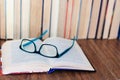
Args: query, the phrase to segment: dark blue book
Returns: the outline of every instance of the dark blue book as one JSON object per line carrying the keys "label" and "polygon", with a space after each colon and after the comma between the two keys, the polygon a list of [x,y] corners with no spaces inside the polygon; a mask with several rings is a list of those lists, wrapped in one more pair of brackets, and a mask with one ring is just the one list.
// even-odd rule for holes
{"label": "dark blue book", "polygon": [[[119,31],[118,31],[118,39],[120,39],[120,27],[119,27]],[[120,25],[119,25],[120,26]]]}

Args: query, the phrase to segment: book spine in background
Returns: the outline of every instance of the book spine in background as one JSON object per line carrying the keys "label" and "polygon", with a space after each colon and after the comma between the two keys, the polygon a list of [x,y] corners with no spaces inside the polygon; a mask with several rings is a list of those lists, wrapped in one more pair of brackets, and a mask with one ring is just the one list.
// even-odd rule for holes
{"label": "book spine in background", "polygon": [[77,28],[78,30],[77,26],[78,27],[79,13],[80,4],[80,0],[74,0],[74,6],[73,11],[72,20],[71,27],[70,38],[72,38],[76,37],[77,33]]}
{"label": "book spine in background", "polygon": [[51,4],[51,0],[44,0],[44,12],[43,25],[43,32],[46,30],[48,30],[48,33],[42,38],[45,39],[48,37],[49,37],[49,29],[50,25],[49,27],[50,23],[50,14]]}
{"label": "book spine in background", "polygon": [[67,17],[66,26],[66,31],[64,31],[64,37],[66,38],[70,38],[71,27],[72,19],[73,12],[74,4],[74,0],[68,0],[67,2],[67,6],[65,7],[69,7],[67,9],[69,10],[66,11],[67,13],[66,17],[67,15],[66,19]]}
{"label": "book spine in background", "polygon": [[43,25],[44,13],[44,0],[42,0],[42,9],[41,22],[41,35],[43,32]]}
{"label": "book spine in background", "polygon": [[22,21],[21,28],[22,32],[21,30],[22,38],[28,38],[29,36],[29,31],[30,17],[30,0],[22,0],[22,12],[21,17]]}
{"label": "book spine in background", "polygon": [[68,18],[67,20],[68,16],[68,12],[69,0],[67,0],[66,5],[66,6],[65,18],[64,31],[64,39],[66,36],[66,30],[67,22]]}
{"label": "book spine in background", "polygon": [[42,11],[42,0],[31,0],[30,5],[31,6],[30,9],[30,37],[38,37],[41,33],[41,25]]}
{"label": "book spine in background", "polygon": [[51,35],[51,28],[52,16],[52,4],[53,0],[51,0],[50,9],[50,14],[49,27],[49,38]]}
{"label": "book spine in background", "polygon": [[0,0],[1,5],[0,3],[1,12],[0,18],[1,18],[0,24],[1,26],[0,32],[2,40],[3,39],[7,38],[6,37],[6,33],[5,20],[5,0]]}
{"label": "book spine in background", "polygon": [[96,32],[97,28],[98,19],[99,13],[100,8],[101,0],[94,0],[93,5],[91,19],[89,28],[88,37],[89,38],[94,39],[95,37]]}
{"label": "book spine in background", "polygon": [[[59,9],[58,22],[58,27],[57,31],[58,31],[57,35],[60,37],[64,37],[64,36],[66,25],[67,17],[66,19],[67,15],[66,16],[67,12],[67,7],[68,1],[66,0],[59,0]],[[53,17],[53,16],[52,15],[52,17]]]}
{"label": "book spine in background", "polygon": [[79,10],[78,13],[79,11],[78,16],[77,27],[75,39],[77,40],[78,38],[79,30],[80,22],[80,18],[82,5],[82,0],[80,0]]}
{"label": "book spine in background", "polygon": [[14,0],[15,2],[14,10],[15,8],[14,13],[14,39],[20,39],[20,33],[21,35],[20,30],[21,30],[20,27],[21,24],[20,23],[21,19],[20,21],[20,10],[21,6],[20,8],[21,4],[20,6],[20,0]]}
{"label": "book spine in background", "polygon": [[78,23],[80,23],[79,30],[78,39],[86,39],[87,38],[87,34],[89,25],[90,15],[91,9],[92,5],[91,7],[92,3],[92,0],[83,0],[82,2],[82,6],[80,18],[80,22]]}
{"label": "book spine in background", "polygon": [[120,14],[120,0],[116,0],[116,5],[115,6],[113,18],[110,31],[109,39],[117,39],[117,38],[119,27],[120,18],[118,17]]}
{"label": "book spine in background", "polygon": [[108,38],[110,27],[111,22],[113,13],[113,9],[115,4],[115,0],[109,0],[107,10],[106,18],[105,19],[105,23],[103,31],[103,35],[102,38],[104,39],[108,39]]}
{"label": "book spine in background", "polygon": [[8,39],[13,39],[13,34],[14,20],[14,0],[6,0],[6,7],[5,12],[6,10],[6,16],[5,14],[6,18],[6,34],[7,32],[6,37]]}
{"label": "book spine in background", "polygon": [[96,34],[96,39],[101,39],[102,37],[102,32],[104,20],[106,15],[106,11],[108,3],[108,0],[102,0],[102,4],[101,7],[102,7],[100,15],[100,19],[98,27],[97,36]]}
{"label": "book spine in background", "polygon": [[[53,36],[57,36],[58,32],[58,28],[57,30],[58,26],[58,22],[59,8],[59,1],[62,1],[60,0],[52,0],[52,12],[51,16],[52,14],[51,24],[51,28],[50,32],[51,32],[50,36],[53,37]],[[62,17],[63,17],[63,16],[62,15]],[[62,27],[62,26],[61,25],[61,27]],[[61,33],[62,33],[62,32],[61,31]]]}
{"label": "book spine in background", "polygon": [[97,24],[96,29],[95,39],[97,39],[97,35],[100,22],[100,19],[102,6],[103,1],[101,0],[99,12]]}

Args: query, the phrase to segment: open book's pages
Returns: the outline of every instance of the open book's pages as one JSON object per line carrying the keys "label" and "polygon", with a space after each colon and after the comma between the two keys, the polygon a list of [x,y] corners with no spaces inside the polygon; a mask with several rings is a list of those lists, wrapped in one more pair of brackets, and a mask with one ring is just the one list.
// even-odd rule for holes
{"label": "open book's pages", "polygon": [[[2,70],[3,74],[15,73],[24,72],[42,72],[46,71],[45,72],[49,70],[48,64],[50,63],[47,62],[47,58],[39,55],[37,54],[33,54],[22,51],[19,47],[21,40],[15,40],[11,41],[8,41],[3,44],[2,49]],[[38,45],[42,43],[40,40],[35,42],[37,42],[37,46]]]}
{"label": "open book's pages", "polygon": [[[8,41],[3,44],[2,47],[2,73],[4,74],[19,73],[23,73],[42,72],[47,72],[51,69],[70,69],[81,70],[85,70],[94,71],[94,69],[90,63],[89,62],[87,58],[84,54],[83,52],[77,43],[76,41],[74,45],[67,53],[66,53],[62,56],[58,58],[49,58],[42,56],[38,54],[25,52],[20,49],[19,46],[21,42],[21,40],[11,40],[13,41]],[[40,46],[43,44],[52,44],[56,46],[58,50],[58,53],[60,53],[64,51],[64,49],[68,48],[72,43],[72,40],[56,37],[50,37],[52,38],[48,38],[42,42],[41,40],[34,41],[37,47],[37,50],[39,50]]]}

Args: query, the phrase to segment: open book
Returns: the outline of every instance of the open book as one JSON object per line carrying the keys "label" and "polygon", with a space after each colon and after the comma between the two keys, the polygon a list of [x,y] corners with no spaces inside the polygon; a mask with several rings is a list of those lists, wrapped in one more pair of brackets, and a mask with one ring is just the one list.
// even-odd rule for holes
{"label": "open book", "polygon": [[[13,40],[9,41],[6,41],[2,46],[2,72],[3,74],[20,73],[31,73],[36,72],[50,72],[56,69],[60,70],[64,69],[78,70],[95,71],[95,70],[89,62],[87,58],[84,54],[84,53],[76,41],[75,42],[73,46],[70,50],[60,57],[58,58],[49,58],[42,56],[38,54],[34,54],[23,51],[19,48],[20,44],[21,44],[21,40]],[[37,51],[41,45],[46,43],[48,44],[52,44],[56,46],[57,46],[58,50],[59,54],[60,53],[65,49],[71,45],[72,41],[72,40],[62,38],[58,37],[50,37],[52,38],[48,38],[43,41],[39,40],[34,41],[36,45]]]}

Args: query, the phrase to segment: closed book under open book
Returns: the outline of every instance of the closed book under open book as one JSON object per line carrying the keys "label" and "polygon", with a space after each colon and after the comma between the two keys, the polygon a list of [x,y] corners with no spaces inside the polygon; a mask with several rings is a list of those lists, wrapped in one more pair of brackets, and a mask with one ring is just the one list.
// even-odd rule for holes
{"label": "closed book under open book", "polygon": [[[22,40],[12,40],[10,41],[6,41],[2,46],[2,74],[6,74],[21,73],[28,73],[45,72],[50,72],[55,70],[53,69],[58,69],[63,70],[61,69],[76,70],[94,71],[96,70],[92,66],[89,61],[80,47],[76,41],[75,40],[74,44],[69,51],[66,51],[66,53],[60,57],[58,58],[51,58],[45,57],[39,54],[33,53],[29,53],[24,51],[20,49],[20,45]],[[34,41],[36,48],[37,51],[39,51],[42,44],[50,44],[55,45],[58,51],[58,53],[61,53],[66,49],[72,45],[73,40],[66,39],[58,37],[50,37],[52,38],[48,38],[43,41],[39,40]],[[46,49],[46,51],[43,51],[47,53],[48,52],[54,53],[54,51],[49,49],[44,48],[42,51]],[[31,49],[32,51],[32,48]]]}

